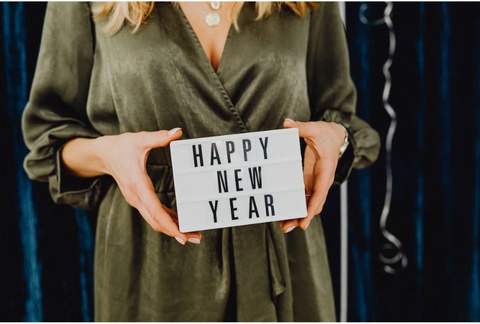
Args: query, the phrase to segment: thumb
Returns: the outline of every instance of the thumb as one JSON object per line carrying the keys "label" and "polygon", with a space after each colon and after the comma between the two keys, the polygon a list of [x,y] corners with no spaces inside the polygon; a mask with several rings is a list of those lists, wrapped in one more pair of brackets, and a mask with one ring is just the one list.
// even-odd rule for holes
{"label": "thumb", "polygon": [[162,130],[154,132],[149,132],[146,139],[147,141],[146,145],[150,148],[155,148],[168,146],[170,143],[172,141],[180,139],[182,135],[182,129],[177,127],[170,130],[171,131]]}
{"label": "thumb", "polygon": [[299,131],[299,136],[302,137],[306,137],[307,135],[307,127],[306,123],[298,121],[293,121],[292,119],[286,118],[284,122],[284,128],[297,128]]}

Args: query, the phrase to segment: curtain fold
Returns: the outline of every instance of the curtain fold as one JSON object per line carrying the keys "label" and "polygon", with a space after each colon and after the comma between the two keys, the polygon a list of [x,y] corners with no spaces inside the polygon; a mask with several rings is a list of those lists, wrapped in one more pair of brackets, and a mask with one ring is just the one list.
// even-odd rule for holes
{"label": "curtain fold", "polygon": [[23,158],[27,152],[19,126],[23,109],[27,99],[26,54],[26,35],[24,17],[24,3],[13,4],[7,3],[2,3],[3,41],[4,54],[7,100],[3,114],[13,127],[11,129],[11,142],[7,144],[12,147],[10,158],[14,165],[11,171],[15,176],[16,183],[10,183],[10,187],[16,191],[16,200],[5,203],[15,212],[12,216],[17,218],[19,231],[19,238],[22,249],[22,253],[18,256],[22,261],[22,276],[24,280],[25,307],[26,311],[22,320],[27,321],[42,321],[42,313],[41,266],[38,259],[37,216],[32,197],[32,184],[22,169]]}
{"label": "curtain fold", "polygon": [[3,208],[0,229],[0,321],[90,321],[93,317],[93,252],[95,215],[81,210],[76,211],[66,206],[55,205],[50,198],[47,185],[29,180],[22,167],[23,159],[27,152],[21,133],[21,116],[27,101],[38,52],[46,3],[2,2],[0,7],[1,25],[1,40],[0,65],[2,69],[1,90],[1,136],[0,147],[2,151],[1,165],[3,178],[0,187]]}

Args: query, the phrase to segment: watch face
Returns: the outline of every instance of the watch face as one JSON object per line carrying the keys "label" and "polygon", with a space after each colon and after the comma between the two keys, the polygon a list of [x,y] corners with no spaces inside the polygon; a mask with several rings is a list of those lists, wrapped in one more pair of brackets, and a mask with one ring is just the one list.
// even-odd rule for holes
{"label": "watch face", "polygon": [[340,147],[340,151],[339,156],[341,157],[345,151],[349,144],[348,137],[348,132],[346,128],[342,125],[340,124],[344,130],[345,134],[344,142],[342,146]]}

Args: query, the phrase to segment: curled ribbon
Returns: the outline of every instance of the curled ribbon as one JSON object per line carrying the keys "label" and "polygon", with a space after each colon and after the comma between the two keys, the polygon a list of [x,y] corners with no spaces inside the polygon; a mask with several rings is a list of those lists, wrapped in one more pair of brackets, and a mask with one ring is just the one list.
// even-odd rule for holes
{"label": "curled ribbon", "polygon": [[[397,238],[386,229],[386,225],[390,210],[392,196],[393,178],[391,163],[393,137],[395,133],[397,122],[397,116],[395,111],[389,102],[389,98],[391,87],[391,77],[389,69],[393,62],[393,57],[395,52],[396,42],[392,19],[393,6],[393,2],[386,2],[386,6],[384,10],[383,17],[375,20],[370,20],[366,18],[365,13],[368,8],[368,4],[362,4],[359,11],[359,19],[363,24],[371,26],[376,26],[384,24],[388,27],[389,33],[389,52],[388,57],[384,64],[382,69],[385,79],[385,83],[382,98],[383,105],[391,120],[388,130],[386,142],[386,172],[387,176],[386,183],[386,190],[384,204],[380,220],[380,228],[382,236],[389,242],[383,244],[380,251],[379,256],[380,261],[384,264],[384,271],[390,274],[396,274],[407,267],[408,263],[407,256],[402,250],[403,246],[399,239]],[[385,254],[390,251],[396,251],[396,253],[392,258]],[[393,267],[393,265],[400,263],[400,268]]]}

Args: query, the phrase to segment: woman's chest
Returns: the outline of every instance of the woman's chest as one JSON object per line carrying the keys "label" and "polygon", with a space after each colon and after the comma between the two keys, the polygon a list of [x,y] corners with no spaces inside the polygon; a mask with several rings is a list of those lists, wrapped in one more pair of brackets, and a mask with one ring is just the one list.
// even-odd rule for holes
{"label": "woman's chest", "polygon": [[[232,27],[228,32],[217,71],[213,67],[200,41],[184,13],[178,8],[174,8],[168,3],[156,3],[155,8],[146,25],[142,25],[137,33],[133,34],[131,27],[123,28],[115,36],[106,36],[101,30],[103,22],[96,22],[96,58],[100,63],[94,66],[93,78],[108,73],[109,90],[119,122],[133,125],[123,129],[129,131],[137,124],[143,123],[143,128],[167,127],[175,120],[183,120],[186,124],[192,118],[202,116],[214,122],[216,118],[224,122],[227,118],[239,119],[246,125],[250,117],[262,109],[264,118],[274,106],[280,113],[282,105],[300,103],[304,106],[303,116],[308,108],[308,99],[306,93],[306,62],[309,28],[309,14],[302,19],[289,10],[274,14],[268,19],[255,21],[256,15],[253,4],[246,4],[240,13],[238,23],[240,28],[238,32]],[[290,94],[285,101],[285,93]],[[275,128],[270,125],[266,128]]]}
{"label": "woman's chest", "polygon": [[217,70],[223,53],[225,42],[233,23],[232,17],[229,13],[229,9],[233,9],[234,3],[224,3],[218,1],[214,2],[178,2],[178,9],[183,12],[193,30],[203,49],[207,58],[215,71]]}

